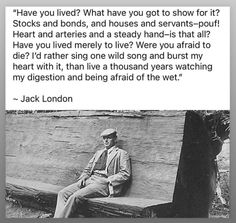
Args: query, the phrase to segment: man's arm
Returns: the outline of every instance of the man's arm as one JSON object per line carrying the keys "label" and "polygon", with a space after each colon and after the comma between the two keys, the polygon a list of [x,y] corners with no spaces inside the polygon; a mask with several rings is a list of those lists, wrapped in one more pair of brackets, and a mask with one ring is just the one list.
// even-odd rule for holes
{"label": "man's arm", "polygon": [[82,184],[81,185],[82,187],[86,180],[87,179],[91,176],[92,172],[92,168],[96,153],[94,155],[89,161],[87,165],[84,169],[82,173],[78,179],[79,180],[80,180]]}
{"label": "man's arm", "polygon": [[131,170],[130,159],[129,155],[126,151],[122,150],[121,149],[120,160],[120,167],[119,172],[115,174],[108,177],[108,182],[113,186],[117,186],[125,182],[130,178],[131,174]]}

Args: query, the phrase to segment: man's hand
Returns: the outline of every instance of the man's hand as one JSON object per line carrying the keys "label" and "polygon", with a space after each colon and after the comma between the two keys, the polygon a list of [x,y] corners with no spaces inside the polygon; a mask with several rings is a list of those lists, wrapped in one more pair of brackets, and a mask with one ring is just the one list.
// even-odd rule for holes
{"label": "man's hand", "polygon": [[79,185],[80,189],[81,188],[85,187],[86,181],[88,178],[89,177],[85,176],[81,178],[78,182],[80,182]]}
{"label": "man's hand", "polygon": [[109,193],[109,197],[114,197],[114,193],[113,186],[111,182],[109,182],[108,185]]}

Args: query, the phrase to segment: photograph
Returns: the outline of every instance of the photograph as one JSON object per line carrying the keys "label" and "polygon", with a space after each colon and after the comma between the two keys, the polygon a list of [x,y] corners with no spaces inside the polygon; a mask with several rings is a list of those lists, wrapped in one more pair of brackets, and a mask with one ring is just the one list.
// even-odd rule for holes
{"label": "photograph", "polygon": [[6,122],[5,134],[6,138],[5,163],[6,168],[6,186],[5,190],[6,218],[123,218],[230,218],[230,188],[229,184],[230,166],[230,110],[224,110],[5,110]]}

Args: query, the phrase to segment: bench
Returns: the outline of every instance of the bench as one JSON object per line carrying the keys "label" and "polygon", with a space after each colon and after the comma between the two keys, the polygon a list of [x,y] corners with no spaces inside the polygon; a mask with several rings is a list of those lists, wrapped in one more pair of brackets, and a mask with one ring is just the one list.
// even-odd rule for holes
{"label": "bench", "polygon": [[[82,214],[86,216],[103,217],[168,217],[171,213],[171,202],[164,201],[160,200],[129,197],[116,197],[112,198],[107,197],[103,198],[98,198],[84,199]],[[56,204],[57,194],[63,187],[55,185],[48,184],[37,181],[33,181],[18,179],[10,177],[6,177],[6,196],[13,199],[17,200],[23,206],[29,207],[33,207],[37,209],[51,212],[55,212],[54,211]]]}

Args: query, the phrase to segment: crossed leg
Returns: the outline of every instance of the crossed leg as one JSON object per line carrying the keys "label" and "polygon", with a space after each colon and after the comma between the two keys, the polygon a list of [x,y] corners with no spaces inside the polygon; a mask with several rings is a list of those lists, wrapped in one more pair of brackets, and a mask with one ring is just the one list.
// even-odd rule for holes
{"label": "crossed leg", "polygon": [[103,183],[105,184],[94,182],[89,182],[84,188],[80,189],[79,186],[80,184],[77,182],[63,189],[58,193],[56,209],[54,216],[54,218],[67,218],[72,217],[75,212],[78,208],[81,208],[79,206],[83,201],[80,200],[80,197],[88,198],[97,197],[103,197],[108,196],[108,188],[107,184]]}

